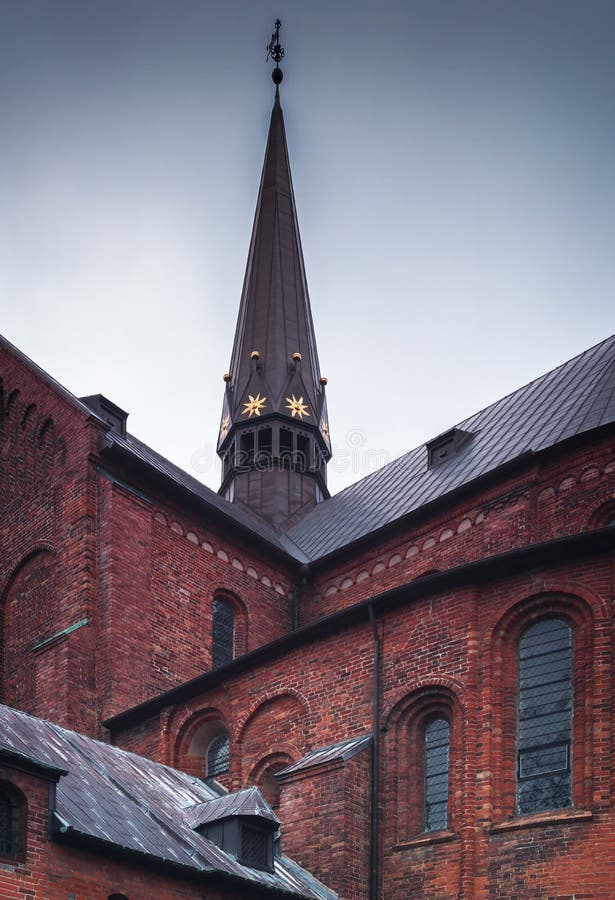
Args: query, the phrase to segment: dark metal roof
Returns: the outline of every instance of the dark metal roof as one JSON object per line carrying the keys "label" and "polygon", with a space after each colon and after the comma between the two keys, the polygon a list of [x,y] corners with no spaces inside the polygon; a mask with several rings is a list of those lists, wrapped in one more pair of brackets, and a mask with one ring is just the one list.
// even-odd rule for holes
{"label": "dark metal roof", "polygon": [[340,761],[346,761],[371,744],[371,734],[344,740],[320,749],[313,750],[298,761],[286,767],[276,774],[281,776],[333,762]]}
{"label": "dark metal roof", "polygon": [[[142,854],[156,861],[182,867],[195,873],[215,873],[233,876],[260,888],[280,891],[292,896],[331,900],[336,896],[301,869],[284,858],[276,859],[274,872],[265,872],[242,865],[187,824],[187,812],[220,797],[202,781],[186,774],[7,707],[0,705],[0,748],[69,774],[59,776],[56,808],[60,834],[81,836],[95,842]],[[246,805],[256,808],[257,802],[253,797]]]}
{"label": "dark metal roof", "polygon": [[473,435],[451,460],[429,469],[426,445],[420,446],[320,504],[301,518],[288,530],[288,534],[312,560],[321,558],[372,533],[519,458],[526,454],[542,451],[576,435],[615,421],[615,335],[463,421],[456,427]]}
{"label": "dark metal roof", "polygon": [[261,517],[245,507],[233,504],[130,434],[123,438],[118,434],[110,432],[106,436],[110,448],[114,447],[126,453],[136,461],[173,482],[177,486],[182,488],[220,513],[245,529],[299,562],[307,562],[308,558],[298,546],[285,533],[271,525]]}
{"label": "dark metal roof", "polygon": [[262,795],[257,787],[253,786],[231,794],[226,794],[199,804],[186,811],[186,822],[190,828],[196,828],[206,823],[235,816],[249,816],[267,820],[279,825],[280,821]]}
{"label": "dark metal roof", "polygon": [[[106,433],[109,446],[118,449],[134,461],[163,476],[223,516],[299,563],[319,560],[420,509],[528,454],[545,450],[569,438],[615,422],[615,339],[614,335],[458,424],[456,428],[471,433],[471,437],[455,456],[437,467],[429,468],[426,444],[420,446],[306,512],[287,532],[281,531],[247,508],[231,503],[131,435],[124,437],[111,432]],[[93,415],[91,410],[4,339],[0,342],[36,372],[52,387],[84,413]]]}

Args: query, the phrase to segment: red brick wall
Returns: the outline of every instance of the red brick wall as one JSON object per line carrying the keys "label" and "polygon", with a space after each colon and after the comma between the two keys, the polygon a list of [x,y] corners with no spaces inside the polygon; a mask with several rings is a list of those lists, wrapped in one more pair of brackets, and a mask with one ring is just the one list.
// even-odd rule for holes
{"label": "red brick wall", "polygon": [[[380,619],[382,634],[381,802],[382,896],[396,900],[415,890],[430,898],[460,897],[469,900],[498,896],[495,882],[507,879],[494,852],[505,841],[509,859],[522,859],[524,847],[561,827],[569,851],[589,863],[590,852],[615,852],[609,820],[612,790],[612,725],[611,618],[613,558],[593,557],[472,586],[432,594],[391,611]],[[283,654],[168,713],[167,726],[169,746],[181,740],[183,723],[215,707],[228,724],[231,735],[231,788],[247,783],[259,756],[277,746],[295,759],[306,751],[370,731],[373,643],[367,621]],[[575,806],[582,821],[562,810],[553,816],[557,824],[518,820],[514,815],[515,645],[521,629],[543,614],[565,615],[575,630],[575,708],[574,757]],[[283,787],[280,811],[285,845],[305,866],[323,875],[330,861],[320,855],[325,845],[343,855],[352,844],[341,836],[334,842],[328,829],[321,839],[320,822],[327,822],[325,795],[333,794],[340,815],[355,815],[355,828],[366,839],[369,823],[366,809],[336,783],[321,789],[319,780],[309,772],[291,788]],[[415,716],[446,710],[451,722],[450,793],[450,828],[440,835],[423,835],[416,809],[421,801],[410,746]],[[551,896],[566,896],[580,890],[572,875],[537,860],[535,876],[550,884]],[[142,749],[137,731],[120,736],[120,743],[137,750]],[[349,889],[349,897],[367,897],[364,887]],[[360,775],[360,786],[368,791],[369,775]],[[608,887],[615,896],[615,871]]]}
{"label": "red brick wall", "polygon": [[611,435],[582,448],[566,452],[556,452],[519,473],[446,506],[385,540],[373,540],[349,558],[318,571],[302,606],[302,622],[312,621],[425,574],[446,569],[533,543],[580,532],[589,529],[595,511],[615,496],[615,441]]}
{"label": "red brick wall", "polygon": [[283,851],[338,893],[343,900],[361,900],[366,897],[369,878],[369,781],[371,758],[371,750],[367,747],[346,762],[340,761],[280,777],[281,787],[279,815],[283,823],[282,834]]}
{"label": "red brick wall", "polygon": [[[608,864],[615,854],[612,815],[613,774],[612,681],[613,557],[591,556],[451,590],[434,592],[382,615],[381,896],[394,900],[416,893],[426,898],[505,898],[615,896],[615,876]],[[134,485],[148,496],[142,500],[94,471],[97,429],[14,359],[2,356],[5,413],[0,428],[0,459],[3,463],[1,583],[5,620],[5,690],[21,704],[88,733],[96,733],[99,707],[106,716],[209,670],[211,658],[211,607],[216,591],[225,591],[238,605],[237,651],[251,650],[290,631],[291,593],[299,573],[178,505],[178,500],[143,483]],[[195,732],[214,718],[226,724],[230,735],[231,769],[223,783],[233,790],[258,777],[274,757],[297,760],[309,750],[371,731],[373,637],[367,618],[281,654],[115,736],[119,745],[202,774],[202,761],[187,752]],[[518,474],[471,495],[323,570],[305,592],[301,621],[311,621],[425,574],[593,527],[615,495],[615,448],[611,437],[544,455]],[[514,816],[515,646],[522,627],[549,610],[567,617],[575,631],[574,816],[564,810],[543,820],[522,821]],[[348,897],[366,897],[363,844],[369,824],[366,803],[369,775],[357,765],[299,779],[283,789],[281,803],[285,847],[315,871],[339,880]],[[450,829],[435,837],[421,834],[416,811],[420,803],[412,745],[416,716],[443,709],[451,719]],[[35,651],[27,644],[87,619],[89,623]],[[21,602],[34,634],[13,622]],[[9,389],[15,383],[21,391],[8,410]],[[326,820],[325,794],[338,828]]]}
{"label": "red brick wall", "polygon": [[[94,484],[87,471],[86,456],[95,445],[97,428],[88,423],[88,417],[50,388],[18,358],[0,346],[0,583],[0,605],[4,619],[4,665],[11,669],[4,674],[6,700],[42,715],[91,733],[96,732],[96,707],[94,673],[94,604],[96,565]],[[87,619],[89,624],[37,650],[35,645]]]}
{"label": "red brick wall", "polygon": [[98,478],[101,628],[104,651],[99,668],[100,694],[103,703],[101,718],[106,718],[210,670],[212,655],[212,612],[215,595],[223,594],[235,607],[235,655],[240,655],[287,633],[290,629],[292,582],[291,573],[272,564],[241,544],[234,546],[227,539],[186,514],[180,516],[173,507],[149,492],[140,497],[101,474]]}

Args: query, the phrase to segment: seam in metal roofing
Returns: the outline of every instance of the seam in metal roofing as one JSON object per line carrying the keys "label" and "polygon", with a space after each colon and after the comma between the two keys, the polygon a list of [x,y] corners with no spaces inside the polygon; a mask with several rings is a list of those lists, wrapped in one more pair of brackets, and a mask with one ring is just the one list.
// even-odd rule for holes
{"label": "seam in metal roofing", "polygon": [[[315,900],[333,900],[337,896],[285,857],[275,858],[275,872],[264,872],[241,864],[187,824],[187,811],[219,799],[219,795],[203,782],[184,773],[5,706],[0,706],[0,748],[53,768],[66,770],[68,774],[60,777],[57,785],[56,806],[59,820],[69,831],[118,848],[144,854],[153,859],[201,873],[224,873],[261,887]],[[267,806],[255,787],[250,794],[249,807]]]}

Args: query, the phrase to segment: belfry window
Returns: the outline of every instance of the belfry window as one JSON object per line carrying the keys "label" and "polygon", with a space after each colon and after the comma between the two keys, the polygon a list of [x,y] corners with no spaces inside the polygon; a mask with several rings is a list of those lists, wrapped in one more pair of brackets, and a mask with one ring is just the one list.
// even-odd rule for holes
{"label": "belfry window", "polygon": [[543,618],[522,633],[518,650],[518,719],[517,742],[517,813],[523,815],[572,806],[571,750],[572,728],[572,663],[573,643],[571,626],[560,618]]}
{"label": "belfry window", "polygon": [[280,456],[280,460],[282,465],[289,468],[292,466],[293,458],[293,436],[292,432],[284,428],[280,428],[279,436]]}
{"label": "belfry window", "polygon": [[260,428],[257,434],[258,440],[258,449],[257,464],[262,467],[266,467],[270,465],[273,451],[273,436],[271,427]]}
{"label": "belfry window", "polygon": [[255,435],[253,431],[242,433],[240,439],[240,446],[239,453],[236,458],[235,463],[236,468],[240,469],[252,466],[254,462],[255,446]]}
{"label": "belfry window", "polygon": [[443,718],[436,718],[427,724],[424,734],[424,831],[428,832],[447,829],[448,821],[449,759],[450,735],[450,727],[448,721]]}
{"label": "belfry window", "polygon": [[233,605],[226,599],[218,597],[214,599],[213,608],[212,639],[212,667],[216,668],[229,663],[234,657],[235,625],[235,611]]}
{"label": "belfry window", "polygon": [[220,733],[209,744],[206,757],[206,778],[214,778],[228,772],[229,768],[229,737],[227,733]]}

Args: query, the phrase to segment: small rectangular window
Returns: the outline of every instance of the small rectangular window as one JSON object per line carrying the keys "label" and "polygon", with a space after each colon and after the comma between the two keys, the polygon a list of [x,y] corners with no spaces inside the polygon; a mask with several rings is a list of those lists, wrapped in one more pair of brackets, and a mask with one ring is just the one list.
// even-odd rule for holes
{"label": "small rectangular window", "polygon": [[245,865],[264,870],[272,869],[272,864],[273,836],[269,832],[259,829],[253,828],[245,824],[241,824],[241,840],[239,861]]}

